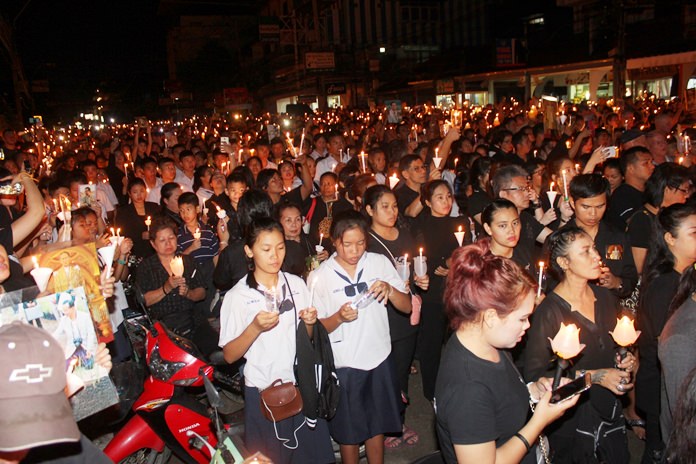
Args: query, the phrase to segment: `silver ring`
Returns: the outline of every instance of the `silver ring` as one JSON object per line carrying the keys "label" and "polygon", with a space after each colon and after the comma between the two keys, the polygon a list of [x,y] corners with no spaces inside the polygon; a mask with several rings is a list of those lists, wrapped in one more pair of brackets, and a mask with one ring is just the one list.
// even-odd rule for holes
{"label": "silver ring", "polygon": [[624,378],[621,378],[620,383],[620,384],[624,385],[628,383],[628,379]]}
{"label": "silver ring", "polygon": [[616,388],[618,389],[616,390],[623,392],[624,390],[624,388],[622,384],[620,384],[622,383],[618,384]]}

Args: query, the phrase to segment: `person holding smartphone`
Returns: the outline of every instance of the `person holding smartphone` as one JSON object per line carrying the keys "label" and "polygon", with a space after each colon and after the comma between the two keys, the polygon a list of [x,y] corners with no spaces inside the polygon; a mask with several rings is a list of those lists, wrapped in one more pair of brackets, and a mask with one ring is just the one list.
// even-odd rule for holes
{"label": "person holding smartphone", "polygon": [[[530,276],[513,260],[491,254],[488,239],[455,250],[451,257],[449,274],[444,293],[445,308],[451,327],[455,332],[448,342],[444,351],[435,389],[436,428],[444,459],[448,463],[537,463],[537,439],[545,428],[578,402],[578,396],[551,405],[551,379],[543,378],[525,385],[507,350],[518,344],[530,324],[529,320],[534,308],[536,285]],[[534,412],[528,421],[530,402],[536,403]],[[541,453],[550,453],[545,446]]]}

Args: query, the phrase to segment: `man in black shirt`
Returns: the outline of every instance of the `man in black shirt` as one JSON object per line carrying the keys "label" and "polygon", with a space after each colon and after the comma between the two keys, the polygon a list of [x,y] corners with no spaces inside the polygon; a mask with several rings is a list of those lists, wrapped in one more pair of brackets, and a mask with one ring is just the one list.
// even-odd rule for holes
{"label": "man in black shirt", "polygon": [[616,188],[612,195],[607,214],[607,219],[617,228],[621,230],[626,230],[626,221],[632,214],[641,209],[644,202],[643,195],[645,184],[655,168],[654,167],[651,153],[647,148],[640,146],[636,146],[623,152],[620,159],[622,172],[625,178],[625,183]]}
{"label": "man in black shirt", "polygon": [[420,157],[416,155],[406,155],[399,161],[399,171],[403,180],[395,190],[395,193],[400,214],[410,217],[416,217],[424,209],[420,197],[421,188],[427,179],[426,167]]}

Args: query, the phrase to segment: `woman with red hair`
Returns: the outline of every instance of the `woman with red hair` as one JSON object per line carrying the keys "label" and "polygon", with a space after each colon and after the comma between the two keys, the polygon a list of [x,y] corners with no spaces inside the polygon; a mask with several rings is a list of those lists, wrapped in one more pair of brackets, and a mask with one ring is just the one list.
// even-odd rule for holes
{"label": "woman with red hair", "polygon": [[[437,419],[437,432],[446,463],[474,463],[515,462],[534,463],[536,459],[536,441],[546,426],[562,416],[565,411],[577,403],[577,397],[557,404],[550,404],[551,379],[543,378],[526,386],[507,351],[516,345],[530,326],[529,319],[534,307],[536,285],[523,269],[512,260],[490,254],[488,240],[456,249],[452,256],[449,275],[444,292],[445,309],[454,333],[446,345],[438,375],[435,394],[435,408]],[[527,421],[530,402],[537,403],[531,419]]]}

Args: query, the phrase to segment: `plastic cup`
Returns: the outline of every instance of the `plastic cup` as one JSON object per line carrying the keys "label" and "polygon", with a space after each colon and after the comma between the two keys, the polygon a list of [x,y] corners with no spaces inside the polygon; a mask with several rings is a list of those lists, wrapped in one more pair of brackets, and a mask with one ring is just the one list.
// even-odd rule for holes
{"label": "plastic cup", "polygon": [[44,267],[37,268],[33,268],[30,272],[36,283],[40,291],[41,292],[45,291],[47,287],[48,283],[53,272],[53,269]]}
{"label": "plastic cup", "polygon": [[408,262],[405,263],[401,262],[397,262],[396,264],[396,268],[397,272],[402,280],[406,281],[409,280],[410,274],[410,263]]}
{"label": "plastic cup", "polygon": [[417,256],[413,258],[414,264],[414,272],[417,277],[422,277],[426,275],[427,271],[427,258],[424,256]]}
{"label": "plastic cup", "polygon": [[321,245],[315,245],[315,251],[318,253],[320,253],[324,251],[324,247]]}

